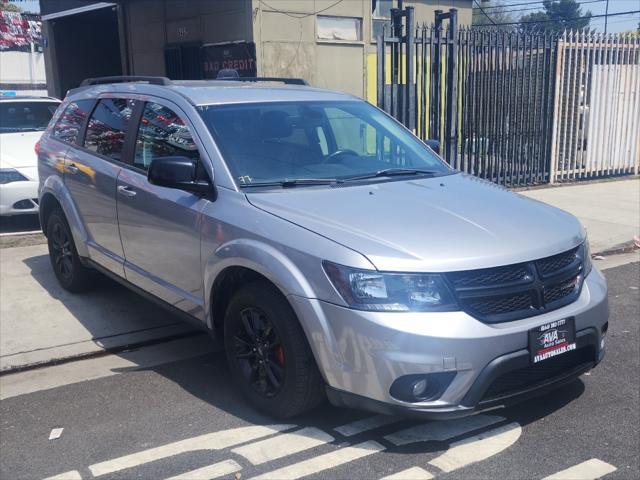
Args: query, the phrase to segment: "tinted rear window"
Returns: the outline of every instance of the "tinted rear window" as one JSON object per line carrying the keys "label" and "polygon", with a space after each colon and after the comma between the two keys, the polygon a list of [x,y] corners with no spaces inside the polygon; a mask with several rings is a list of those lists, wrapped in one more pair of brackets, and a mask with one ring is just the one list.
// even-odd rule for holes
{"label": "tinted rear window", "polygon": [[75,144],[77,140],[80,131],[88,115],[93,104],[93,100],[80,100],[71,103],[67,106],[62,114],[53,127],[52,136],[57,139],[71,144]]}
{"label": "tinted rear window", "polygon": [[110,157],[116,160],[121,160],[126,131],[135,105],[135,101],[130,99],[114,98],[116,99],[103,99],[99,101],[91,116],[87,128],[84,146],[88,149],[102,155]]}
{"label": "tinted rear window", "polygon": [[53,102],[19,101],[15,102],[0,102],[0,132],[5,133],[27,131],[36,131],[45,130],[57,108],[59,103]]}

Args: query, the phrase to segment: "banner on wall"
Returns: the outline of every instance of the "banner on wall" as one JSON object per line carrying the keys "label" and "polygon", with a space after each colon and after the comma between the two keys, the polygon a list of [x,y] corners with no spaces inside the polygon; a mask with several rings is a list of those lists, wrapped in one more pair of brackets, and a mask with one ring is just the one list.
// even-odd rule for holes
{"label": "banner on wall", "polygon": [[240,77],[255,77],[257,72],[256,65],[256,51],[254,42],[243,42],[239,43],[234,43],[215,45],[206,45],[202,47],[204,79],[215,79],[219,71],[223,69],[233,69],[237,71]]}

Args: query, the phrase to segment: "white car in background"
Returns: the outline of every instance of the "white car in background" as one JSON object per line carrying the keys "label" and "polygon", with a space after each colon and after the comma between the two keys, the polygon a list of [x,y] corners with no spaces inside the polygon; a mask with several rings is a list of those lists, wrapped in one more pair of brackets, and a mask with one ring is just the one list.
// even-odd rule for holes
{"label": "white car in background", "polygon": [[0,215],[34,214],[38,212],[38,181],[37,158],[35,147],[42,134],[60,103],[58,99],[46,97],[6,96],[0,98]]}

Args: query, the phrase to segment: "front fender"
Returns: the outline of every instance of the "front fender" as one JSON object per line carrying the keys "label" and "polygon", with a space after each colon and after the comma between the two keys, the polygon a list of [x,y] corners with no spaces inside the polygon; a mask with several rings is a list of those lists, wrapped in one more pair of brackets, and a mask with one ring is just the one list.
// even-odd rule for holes
{"label": "front fender", "polygon": [[[256,240],[248,239],[237,239],[219,246],[207,261],[204,272],[205,292],[212,292],[213,285],[219,274],[229,267],[242,267],[250,269],[269,279],[290,300],[294,298],[317,298],[316,292],[305,276],[295,263],[282,252],[272,246]],[[289,301],[297,315],[311,347],[318,364],[324,366],[322,370],[326,373],[328,368],[335,369],[336,365],[344,364],[332,329],[324,315],[302,315],[303,311],[298,308],[298,303]],[[209,327],[213,329],[211,310],[211,294],[206,294],[205,299],[206,316]]]}
{"label": "front fender", "polygon": [[[40,205],[47,194],[52,195],[60,205],[64,213],[70,228],[79,257],[88,257],[89,253],[87,247],[87,243],[89,239],[88,233],[86,229],[79,213],[73,201],[70,193],[60,176],[50,175],[41,184],[39,197]],[[42,220],[43,209],[41,207],[40,211]]]}

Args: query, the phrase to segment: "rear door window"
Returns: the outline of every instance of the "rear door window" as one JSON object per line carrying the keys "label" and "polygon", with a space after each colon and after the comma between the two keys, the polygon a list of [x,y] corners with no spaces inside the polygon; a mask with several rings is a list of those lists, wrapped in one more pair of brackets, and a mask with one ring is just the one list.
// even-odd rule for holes
{"label": "rear door window", "polygon": [[127,128],[136,104],[136,100],[120,98],[110,98],[100,100],[96,106],[88,122],[84,144],[85,148],[101,155],[106,156],[119,161],[123,161],[122,156]]}
{"label": "rear door window", "polygon": [[196,160],[199,158],[198,150],[188,126],[172,109],[156,103],[148,102],[145,106],[140,123],[135,149],[133,165],[146,171],[152,160],[159,157],[180,156]]}
{"label": "rear door window", "polygon": [[52,136],[61,141],[71,144],[76,144],[81,128],[84,124],[94,102],[93,100],[80,100],[69,103],[55,124],[52,131]]}

